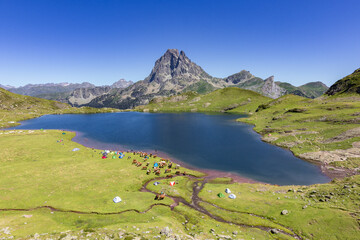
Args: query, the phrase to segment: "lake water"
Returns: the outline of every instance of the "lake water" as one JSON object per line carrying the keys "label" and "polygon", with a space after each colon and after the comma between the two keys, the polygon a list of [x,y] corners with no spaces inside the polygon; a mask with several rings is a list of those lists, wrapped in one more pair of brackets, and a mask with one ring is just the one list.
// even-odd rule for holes
{"label": "lake water", "polygon": [[293,156],[290,151],[262,142],[259,135],[252,130],[252,126],[234,121],[239,115],[224,114],[210,115],[198,113],[150,113],[124,112],[122,113],[88,114],[80,115],[75,114],[61,115],[48,115],[22,122],[20,126],[12,129],[59,129],[75,131],[80,133],[76,141],[90,145],[116,150],[115,146],[121,149],[146,150],[156,150],[165,153],[173,158],[196,167],[237,173],[242,176],[263,182],[282,185],[289,184],[299,184],[303,185],[328,182],[330,179],[322,173],[318,167]]}

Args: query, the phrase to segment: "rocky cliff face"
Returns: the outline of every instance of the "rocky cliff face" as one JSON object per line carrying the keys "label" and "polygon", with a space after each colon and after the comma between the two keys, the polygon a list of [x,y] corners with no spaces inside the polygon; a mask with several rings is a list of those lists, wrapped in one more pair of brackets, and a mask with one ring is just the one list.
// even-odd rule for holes
{"label": "rocky cliff face", "polygon": [[79,88],[74,90],[70,95],[68,99],[68,102],[73,106],[81,106],[87,104],[92,100],[97,97],[107,93],[111,90],[111,87],[109,86],[105,86],[107,87],[103,87],[83,88]]}
{"label": "rocky cliff face", "polygon": [[120,79],[120,80],[114,83],[109,87],[114,88],[122,88],[120,89],[126,88],[134,83],[131,81],[127,81],[124,79]]}
{"label": "rocky cliff face", "polygon": [[264,80],[264,84],[262,85],[261,90],[262,94],[269,97],[274,98],[274,99],[279,97],[285,94],[286,92],[286,90],[277,85],[274,81],[274,76],[272,76]]}
{"label": "rocky cliff face", "polygon": [[115,90],[95,98],[86,105],[96,107],[111,107],[123,109],[128,108],[132,108],[137,106],[146,104],[155,97],[160,97],[173,95],[185,91],[195,91],[199,93],[206,93],[221,88],[233,86],[255,91],[269,97],[276,98],[288,92],[274,82],[274,76],[264,80],[253,75],[248,71],[244,70],[240,72],[229,76],[225,78],[215,78],[206,73],[202,68],[190,60],[183,51],[179,51],[176,49],[168,49],[163,56],[156,60],[154,67],[148,77],[141,81],[137,82],[123,90]]}
{"label": "rocky cliff face", "polygon": [[123,90],[119,90],[99,97],[91,101],[88,105],[95,107],[103,107],[105,106],[119,108],[132,108],[139,105],[147,104],[152,99],[157,96],[167,96],[178,93],[198,82],[203,81],[214,86],[217,85],[212,82],[212,77],[208,74],[199,66],[194,63],[187,57],[183,51],[180,52],[176,49],[168,49],[163,56],[160,57],[155,63],[155,65],[148,77],[143,80],[136,83]]}

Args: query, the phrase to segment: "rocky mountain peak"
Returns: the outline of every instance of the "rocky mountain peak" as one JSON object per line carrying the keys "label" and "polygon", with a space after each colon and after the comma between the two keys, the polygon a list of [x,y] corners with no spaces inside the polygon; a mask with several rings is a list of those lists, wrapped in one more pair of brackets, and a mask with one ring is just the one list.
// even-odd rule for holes
{"label": "rocky mountain peak", "polygon": [[125,79],[121,79],[111,85],[110,87],[113,88],[125,88],[133,84],[133,82],[131,81],[126,81]]}
{"label": "rocky mountain peak", "polygon": [[277,98],[285,94],[286,90],[283,88],[277,85],[274,80],[274,76],[271,76],[264,80],[264,84],[261,89],[264,95],[273,98]]}
{"label": "rocky mountain peak", "polygon": [[180,51],[179,53],[178,49],[168,49],[163,56],[160,57],[155,63],[155,65],[150,74],[144,81],[149,83],[151,82],[162,83],[168,80],[176,78],[184,78],[197,79],[203,76],[208,76],[201,67],[192,62],[186,55],[184,51]]}
{"label": "rocky mountain peak", "polygon": [[248,80],[255,77],[247,70],[243,70],[239,72],[229,76],[224,79],[227,83],[237,84]]}

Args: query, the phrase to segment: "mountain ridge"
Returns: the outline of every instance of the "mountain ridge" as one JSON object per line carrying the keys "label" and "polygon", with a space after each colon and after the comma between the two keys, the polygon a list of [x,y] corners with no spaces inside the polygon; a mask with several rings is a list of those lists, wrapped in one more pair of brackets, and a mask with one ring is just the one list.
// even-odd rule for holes
{"label": "mountain ridge", "polygon": [[[127,88],[107,93],[95,98],[88,103],[87,106],[98,107],[131,108],[141,105],[146,105],[155,97],[165,97],[175,95],[187,91],[194,91],[200,93],[207,93],[219,89],[227,87],[237,87],[254,91],[262,94],[268,97],[277,98],[289,92],[274,81],[274,75],[264,80],[255,76],[245,69],[241,71],[224,78],[217,78],[212,76],[186,56],[185,52],[177,49],[168,49],[161,57],[156,60],[153,68],[148,76],[143,80],[137,82]],[[299,90],[299,95],[307,96],[307,94]],[[292,92],[295,94],[298,92]]]}

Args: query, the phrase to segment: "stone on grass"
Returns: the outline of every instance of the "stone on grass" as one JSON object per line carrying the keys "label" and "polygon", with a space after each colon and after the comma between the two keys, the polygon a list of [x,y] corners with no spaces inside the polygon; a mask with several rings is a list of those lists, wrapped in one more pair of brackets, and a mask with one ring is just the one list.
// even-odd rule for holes
{"label": "stone on grass", "polygon": [[168,228],[170,227],[167,227],[163,228],[160,232],[160,234],[167,236],[169,236],[171,232],[172,231]]}
{"label": "stone on grass", "polygon": [[281,213],[281,215],[287,215],[289,213],[288,210],[282,210]]}
{"label": "stone on grass", "polygon": [[273,234],[278,234],[279,232],[279,230],[278,230],[274,228],[269,231]]}

